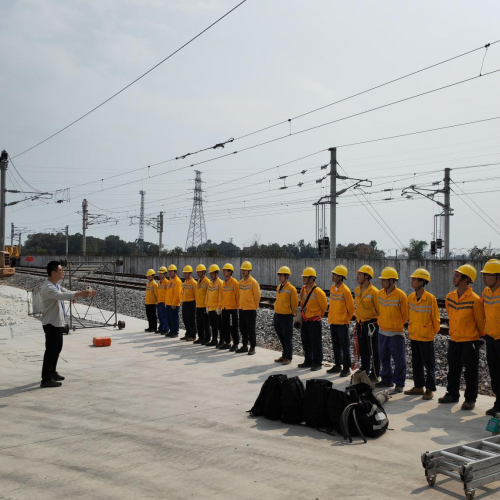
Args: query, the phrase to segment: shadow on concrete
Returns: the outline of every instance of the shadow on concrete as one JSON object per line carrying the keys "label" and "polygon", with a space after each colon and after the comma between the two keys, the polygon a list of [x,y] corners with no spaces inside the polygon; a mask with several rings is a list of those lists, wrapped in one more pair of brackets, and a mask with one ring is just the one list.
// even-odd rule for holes
{"label": "shadow on concrete", "polygon": [[29,392],[40,389],[40,382],[35,382],[37,383],[32,383],[21,386],[15,387],[8,389],[0,390],[0,398],[3,398],[12,396],[18,394]]}
{"label": "shadow on concrete", "polygon": [[[423,486],[410,491],[412,495],[426,494],[427,492],[429,498],[432,497],[433,490],[434,490],[447,495],[451,498],[454,498],[462,500],[465,498],[462,483],[453,480],[443,475],[438,475],[436,483],[434,487],[431,487],[426,484]],[[494,498],[493,494],[498,494],[500,491],[500,487],[490,488],[486,486],[476,487],[475,500],[479,500],[483,498]],[[425,484],[426,480],[423,471],[422,474],[422,480]],[[451,490],[456,488],[460,488],[460,493]]]}

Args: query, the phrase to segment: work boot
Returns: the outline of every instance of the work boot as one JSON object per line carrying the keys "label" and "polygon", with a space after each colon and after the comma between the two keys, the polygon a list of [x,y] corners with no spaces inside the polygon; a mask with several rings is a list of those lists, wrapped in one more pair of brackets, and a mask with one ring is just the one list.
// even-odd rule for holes
{"label": "work boot", "polygon": [[62,383],[54,380],[51,380],[47,381],[42,381],[40,385],[41,388],[58,387],[62,386]]}
{"label": "work boot", "polygon": [[414,387],[404,392],[405,395],[422,395],[424,394],[424,390],[425,389],[421,388]]}
{"label": "work boot", "polygon": [[248,347],[243,345],[238,349],[237,348],[236,353],[247,353],[248,351]]}
{"label": "work boot", "polygon": [[168,336],[170,338],[178,338],[178,334],[175,334],[171,333],[165,336]]}
{"label": "work boot", "polygon": [[[207,346],[209,343],[208,341],[202,340],[204,341],[200,341],[199,344],[199,345],[203,346]],[[198,343],[198,341],[195,341],[194,344]]]}
{"label": "work boot", "polygon": [[427,389],[426,389],[422,397],[423,400],[432,400],[434,395],[435,394],[431,391]]}
{"label": "work boot", "polygon": [[230,350],[231,348],[231,344],[227,343],[227,344],[226,343],[222,344],[219,348],[221,350]]}
{"label": "work boot", "polygon": [[64,378],[66,377],[62,376],[56,372],[52,377],[53,380],[58,381],[62,381],[66,379]]}
{"label": "work boot", "polygon": [[376,389],[377,388],[392,388],[393,386],[393,384],[392,383],[388,383],[383,381],[381,381],[375,384]]}
{"label": "work boot", "polygon": [[216,340],[212,341],[210,341],[209,343],[205,344],[210,347],[216,347],[218,344]]}
{"label": "work boot", "polygon": [[204,341],[202,341],[202,340],[198,338],[198,339],[193,342],[193,344],[199,344],[204,345]]}
{"label": "work boot", "polygon": [[283,365],[287,365],[291,364],[291,360],[287,359],[283,359],[282,364]]}
{"label": "work boot", "polygon": [[224,343],[226,342],[220,341],[222,342],[219,342],[216,346],[217,349],[219,349],[226,344]]}
{"label": "work boot", "polygon": [[485,415],[490,416],[496,417],[499,413],[500,415],[500,408],[497,408],[496,405],[485,412]]}
{"label": "work boot", "polygon": [[305,362],[303,363],[301,363],[297,365],[300,368],[311,368],[312,365]]}
{"label": "work boot", "polygon": [[236,352],[238,348],[238,344],[233,344],[229,350],[231,352]]}
{"label": "work boot", "polygon": [[446,392],[445,396],[438,399],[438,403],[443,404],[457,403],[459,400],[459,398],[454,397],[447,393]]}
{"label": "work boot", "polygon": [[399,394],[404,392],[404,386],[396,384],[395,389],[395,393]]}
{"label": "work boot", "polygon": [[318,364],[316,365],[312,365],[310,369],[312,371],[317,371],[321,369],[322,368],[322,364]]}
{"label": "work boot", "polygon": [[328,370],[327,369],[327,373],[332,373],[330,374],[339,373],[342,371],[342,367],[338,365],[334,365],[333,367]]}
{"label": "work boot", "polygon": [[464,402],[461,407],[461,410],[464,410],[469,411],[474,409],[475,407],[475,402],[471,401],[464,401]]}
{"label": "work boot", "polygon": [[280,358],[274,360],[274,362],[279,363],[284,363],[282,362],[286,359],[282,356],[278,357]]}
{"label": "work boot", "polygon": [[181,336],[180,340],[187,340],[188,337],[186,336],[182,337]]}
{"label": "work boot", "polygon": [[255,355],[256,352],[255,347],[250,347],[249,352],[248,350],[248,355]]}
{"label": "work boot", "polygon": [[347,370],[342,370],[339,375],[339,377],[346,377],[350,376],[351,372],[350,374],[350,369],[345,369]]}
{"label": "work boot", "polygon": [[193,337],[186,337],[185,340],[188,341],[194,341],[197,340]]}

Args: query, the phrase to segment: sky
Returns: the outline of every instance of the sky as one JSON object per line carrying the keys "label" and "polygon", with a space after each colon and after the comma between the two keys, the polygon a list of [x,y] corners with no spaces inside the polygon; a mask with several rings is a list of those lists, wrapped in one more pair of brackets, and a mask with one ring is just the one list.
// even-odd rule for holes
{"label": "sky", "polygon": [[[162,210],[165,222],[164,244],[168,250],[186,244],[193,197],[195,170],[201,171],[207,237],[213,241],[232,240],[235,244],[313,242],[316,236],[316,201],[331,190],[327,175],[331,147],[336,147],[339,174],[371,181],[371,187],[349,190],[337,197],[337,243],[377,241],[378,247],[389,251],[406,245],[410,239],[431,241],[435,216],[443,210],[435,202],[417,195],[408,200],[401,192],[412,184],[432,191],[443,187],[444,168],[452,168],[450,249],[459,252],[476,246],[500,248],[500,220],[496,203],[500,189],[500,119],[355,146],[349,144],[500,116],[500,73],[484,74],[500,69],[500,43],[299,118],[299,115],[500,39],[500,5],[499,1],[389,0],[348,2],[335,0],[249,0],[181,51],[111,101],[63,132],[24,154],[19,154],[71,123],[140,76],[236,5],[239,0],[145,0],[1,1],[0,6],[0,58],[2,62],[0,144],[14,160],[9,164],[7,189],[52,192],[52,199],[21,202],[6,209],[6,240],[9,244],[11,222],[21,234],[62,229],[68,224],[70,235],[82,231],[81,205],[86,198],[90,214],[106,216],[107,223],[91,225],[86,234],[103,238],[111,233],[131,242],[139,235],[140,190],[145,190],[145,220],[152,222]],[[482,66],[483,77],[298,134],[303,130],[480,75]],[[157,242],[157,230],[149,224],[145,229],[145,240]],[[235,138],[225,147],[175,159]],[[7,193],[7,203],[22,199],[22,195]],[[337,179],[338,191],[354,183]],[[278,123],[265,131],[246,135]]]}

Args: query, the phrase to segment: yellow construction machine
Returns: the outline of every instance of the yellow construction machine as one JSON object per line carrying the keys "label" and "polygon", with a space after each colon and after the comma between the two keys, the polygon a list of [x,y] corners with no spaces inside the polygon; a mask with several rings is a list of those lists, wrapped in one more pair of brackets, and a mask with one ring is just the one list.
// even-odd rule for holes
{"label": "yellow construction machine", "polygon": [[1,261],[0,262],[0,278],[3,278],[13,276],[15,273],[15,268],[11,266],[11,259],[10,255],[8,251],[2,251],[4,252],[0,252]]}

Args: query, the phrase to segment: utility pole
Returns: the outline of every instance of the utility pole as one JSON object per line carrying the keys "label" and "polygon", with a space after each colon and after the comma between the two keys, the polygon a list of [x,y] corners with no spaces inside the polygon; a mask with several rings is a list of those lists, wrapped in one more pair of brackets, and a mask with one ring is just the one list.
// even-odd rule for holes
{"label": "utility pole", "polygon": [[444,221],[445,225],[444,232],[444,255],[445,259],[449,259],[450,255],[450,217],[451,213],[450,206],[450,168],[445,168],[444,187]]}
{"label": "utility pole", "polygon": [[86,230],[88,226],[88,206],[87,201],[85,198],[82,203],[82,207],[83,229],[82,250],[83,256],[86,256]]}
{"label": "utility pole", "polygon": [[330,169],[330,258],[336,258],[336,202],[337,192],[336,185],[337,175],[337,171],[336,148],[328,148],[331,154]]}
{"label": "utility pole", "polygon": [[11,246],[15,245],[14,244],[14,234],[15,230],[14,223],[11,223]]}
{"label": "utility pole", "polygon": [[8,154],[4,149],[0,156],[0,168],[1,172],[0,179],[0,191],[1,189],[0,198],[0,250],[4,252],[5,242],[5,221],[6,199],[6,173],[8,165]]}
{"label": "utility pole", "polygon": [[161,254],[162,244],[163,224],[163,212],[160,212],[158,219],[158,223],[159,241],[159,250],[158,255],[160,258]]}
{"label": "utility pole", "polygon": [[20,231],[18,234],[18,244],[19,254],[21,251],[21,244],[22,234]]}
{"label": "utility pole", "polygon": [[66,257],[68,257],[69,247],[69,227],[68,224],[65,228],[66,246]]}

